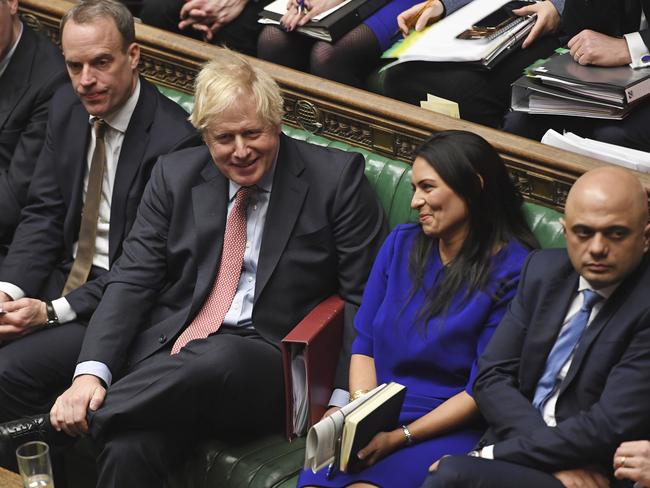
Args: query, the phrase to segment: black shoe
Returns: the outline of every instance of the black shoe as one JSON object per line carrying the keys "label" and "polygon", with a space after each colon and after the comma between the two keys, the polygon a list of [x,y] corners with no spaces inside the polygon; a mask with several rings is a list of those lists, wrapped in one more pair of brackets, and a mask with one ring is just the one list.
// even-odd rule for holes
{"label": "black shoe", "polygon": [[0,465],[10,468],[15,468],[15,451],[17,447],[26,442],[38,440],[51,443],[53,430],[50,423],[48,414],[38,416],[2,423],[0,425]]}

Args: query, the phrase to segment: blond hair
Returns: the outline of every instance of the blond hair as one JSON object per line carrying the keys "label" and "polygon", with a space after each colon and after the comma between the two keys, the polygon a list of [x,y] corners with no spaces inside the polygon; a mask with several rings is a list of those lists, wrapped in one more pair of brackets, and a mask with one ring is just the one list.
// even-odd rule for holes
{"label": "blond hair", "polygon": [[190,121],[197,130],[204,131],[211,123],[218,123],[221,114],[226,111],[246,97],[253,97],[259,118],[268,126],[279,127],[282,121],[283,109],[283,101],[279,87],[270,75],[261,69],[253,65],[241,55],[227,49],[222,49],[215,57],[204,66],[196,78],[195,85],[194,108],[190,117]]}

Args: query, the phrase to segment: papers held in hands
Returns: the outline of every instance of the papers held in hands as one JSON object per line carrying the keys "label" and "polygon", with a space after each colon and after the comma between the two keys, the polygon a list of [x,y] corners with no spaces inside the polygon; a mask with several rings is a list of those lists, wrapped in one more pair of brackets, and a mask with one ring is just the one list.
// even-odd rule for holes
{"label": "papers held in hands", "polygon": [[[389,0],[344,0],[342,3],[314,17],[311,21],[296,29],[298,33],[329,42],[334,42],[351,30],[384,5]],[[280,25],[280,20],[287,10],[288,0],[275,0],[264,8],[260,13],[259,23],[274,25]]]}
{"label": "papers held in hands", "polygon": [[312,426],[307,435],[305,459],[305,469],[310,469],[315,472],[328,465],[337,467],[341,472],[354,472],[362,469],[363,465],[357,456],[358,451],[367,445],[377,433],[394,429],[397,425],[401,408],[407,388],[397,383],[392,382],[381,385]]}
{"label": "papers held in hands", "polygon": [[518,48],[532,28],[535,21],[535,16],[515,17],[508,17],[505,21],[499,22],[488,28],[487,24],[483,25],[494,14],[502,10],[509,0],[474,0],[421,32],[413,32],[383,53],[382,58],[398,58],[382,69],[387,69],[391,66],[409,61],[454,62],[471,63],[488,69],[494,66],[514,49]]}
{"label": "papers held in hands", "polygon": [[611,119],[622,119],[633,109],[636,104],[650,93],[650,68],[634,69],[628,66],[610,67],[584,66],[575,62],[567,49],[559,49],[549,59],[539,61],[527,69],[527,74],[514,82],[512,91],[511,106],[513,110],[539,114],[561,115]]}

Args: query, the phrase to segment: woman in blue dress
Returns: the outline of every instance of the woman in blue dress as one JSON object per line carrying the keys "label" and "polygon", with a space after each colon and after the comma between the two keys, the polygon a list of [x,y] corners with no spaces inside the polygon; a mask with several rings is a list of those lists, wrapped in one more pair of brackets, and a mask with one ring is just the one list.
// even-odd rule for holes
{"label": "woman in blue dress", "polygon": [[394,430],[377,434],[359,454],[367,467],[357,474],[336,473],[328,480],[325,471],[302,473],[298,486],[342,486],[419,487],[425,478],[430,464],[445,454],[460,454],[471,451],[483,430],[472,394],[472,386],[477,370],[477,360],[493,333],[515,293],[521,269],[530,249],[537,245],[521,212],[521,197],[514,187],[498,154],[483,138],[469,132],[448,131],[434,134],[418,151],[412,170],[413,196],[411,206],[419,212],[419,223],[397,226],[387,238],[373,266],[355,322],[357,336],[352,347],[349,384],[353,399],[381,383],[393,381],[406,385],[407,390],[398,425]]}

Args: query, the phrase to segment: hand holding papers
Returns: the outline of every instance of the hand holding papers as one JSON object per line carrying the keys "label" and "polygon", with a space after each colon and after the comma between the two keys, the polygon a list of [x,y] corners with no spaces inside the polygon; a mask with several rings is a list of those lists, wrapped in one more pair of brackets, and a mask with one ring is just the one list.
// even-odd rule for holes
{"label": "hand holding papers", "polygon": [[397,18],[398,28],[404,37],[408,35],[411,30],[421,31],[430,24],[434,23],[440,19],[444,13],[444,7],[439,0],[428,0],[425,2],[419,3],[406,10],[399,14]]}

